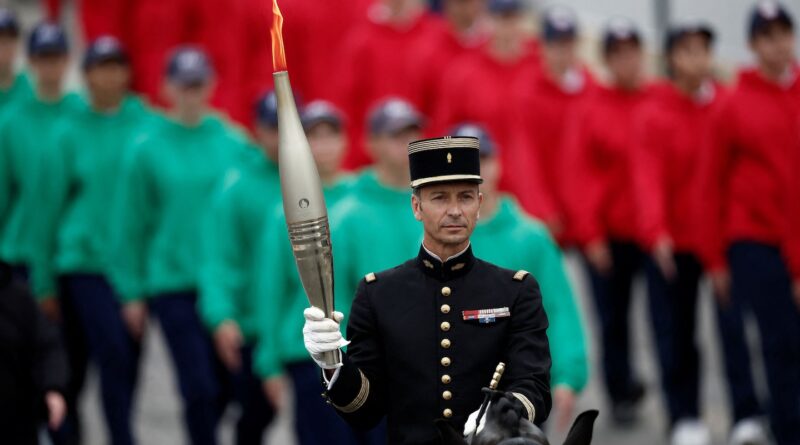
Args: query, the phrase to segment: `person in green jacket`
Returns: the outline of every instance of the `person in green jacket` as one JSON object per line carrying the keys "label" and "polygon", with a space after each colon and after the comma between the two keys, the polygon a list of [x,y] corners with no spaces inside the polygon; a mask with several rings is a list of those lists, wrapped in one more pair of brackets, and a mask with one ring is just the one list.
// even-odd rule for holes
{"label": "person in green jacket", "polygon": [[[27,285],[37,245],[35,223],[42,215],[43,197],[38,194],[42,182],[48,180],[41,170],[44,158],[57,129],[59,118],[75,112],[80,101],[78,95],[64,92],[63,83],[69,63],[67,37],[63,28],[55,24],[43,22],[33,28],[27,42],[27,51],[36,94],[14,100],[4,112],[0,126],[0,259],[11,264],[16,281]],[[88,358],[83,331],[74,309],[69,303],[60,308],[56,297],[39,300],[40,307],[49,319],[57,322],[64,339],[71,373],[65,396],[69,415],[59,430],[50,433],[54,443],[78,443],[80,439],[80,425],[77,398],[82,387]]]}
{"label": "person in green jacket", "polygon": [[[355,434],[330,410],[319,395],[318,387],[320,375],[313,361],[309,360],[304,348],[302,334],[303,316],[294,316],[308,304],[296,267],[286,227],[282,205],[277,205],[265,225],[256,268],[257,294],[261,304],[260,317],[260,330],[255,357],[255,371],[264,381],[264,391],[276,407],[285,406],[286,376],[292,380],[294,393],[294,412],[296,436],[300,445],[325,444],[358,444]],[[347,144],[342,115],[333,105],[324,101],[313,101],[304,107],[301,118],[323,185],[324,196],[331,220],[339,205],[351,193],[352,179],[342,176],[340,166]],[[338,267],[339,248],[334,242],[335,271]],[[343,302],[342,298],[337,298],[337,307]],[[312,423],[303,420],[313,419]]]}
{"label": "person in green jacket", "polygon": [[10,9],[6,7],[0,7],[0,114],[11,104],[23,98],[31,97],[33,93],[28,76],[23,72],[15,72],[15,65],[19,42],[20,28],[16,14]]}
{"label": "person in green jacket", "polygon": [[[336,269],[335,292],[342,304],[340,310],[347,316],[358,284],[367,273],[387,269],[416,256],[422,237],[421,227],[409,210],[411,199],[409,188],[410,181],[407,148],[409,142],[420,139],[423,122],[422,117],[412,105],[400,99],[389,99],[374,107],[369,119],[370,134],[367,146],[376,162],[373,167],[366,170],[357,178],[352,195],[338,208],[332,231]],[[375,255],[376,250],[382,254]]]}
{"label": "person in green jacket", "polygon": [[264,431],[274,417],[274,411],[261,388],[261,382],[252,372],[252,354],[258,330],[257,295],[254,290],[254,282],[259,273],[255,266],[256,249],[266,220],[280,200],[280,183],[277,165],[277,101],[274,92],[269,92],[257,102],[255,127],[260,149],[252,148],[252,156],[240,168],[230,171],[211,204],[203,235],[204,248],[200,281],[199,312],[206,326],[212,334],[217,354],[232,376],[235,396],[242,410],[236,426],[236,444],[261,444]]}
{"label": "person in green jacket", "polygon": [[103,407],[111,444],[134,443],[130,422],[130,415],[138,369],[139,343],[128,332],[122,320],[120,306],[106,278],[111,253],[109,247],[111,226],[107,223],[109,203],[114,202],[127,141],[137,136],[154,117],[139,98],[129,93],[130,68],[127,56],[120,42],[115,37],[103,36],[92,42],[85,53],[82,66],[88,92],[87,97],[73,113],[63,116],[44,157],[42,169],[45,181],[40,181],[42,203],[39,216],[34,222],[37,243],[32,270],[33,289],[40,299],[58,298],[62,307],[67,306],[74,308],[84,333],[88,349],[99,372]]}
{"label": "person in green jacket", "polygon": [[126,160],[113,221],[111,278],[114,288],[123,305],[123,318],[132,335],[139,339],[144,330],[148,309],[158,319],[172,357],[183,402],[185,422],[191,444],[216,444],[216,426],[221,410],[219,381],[215,371],[216,360],[211,342],[196,309],[201,247],[201,228],[215,189],[223,180],[229,170],[241,165],[249,149],[246,136],[209,111],[208,101],[213,90],[213,72],[206,54],[196,47],[184,46],[176,49],[169,59],[165,91],[172,105],[169,116],[153,123],[146,134],[138,138]]}
{"label": "person in green jacket", "polygon": [[453,136],[470,136],[480,138],[481,174],[484,180],[481,189],[483,200],[479,222],[471,238],[472,245],[476,256],[505,268],[528,270],[540,284],[544,307],[550,323],[547,333],[552,357],[551,382],[554,406],[559,414],[556,418],[556,429],[564,432],[572,420],[576,398],[588,381],[588,364],[583,325],[572,289],[566,275],[561,252],[545,225],[526,215],[512,197],[500,193],[497,188],[500,175],[500,165],[492,139],[482,127],[472,124],[462,124],[453,129]]}

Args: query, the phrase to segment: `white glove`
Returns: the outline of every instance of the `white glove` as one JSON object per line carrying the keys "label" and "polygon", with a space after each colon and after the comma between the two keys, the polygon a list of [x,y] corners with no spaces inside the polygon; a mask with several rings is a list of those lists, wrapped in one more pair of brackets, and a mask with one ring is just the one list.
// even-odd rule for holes
{"label": "white glove", "polygon": [[[464,426],[464,435],[465,437],[475,432],[475,423],[480,410],[480,409],[470,414]],[[485,425],[486,419],[491,403],[490,401],[486,410],[478,425],[476,435],[482,431]]]}
{"label": "white glove", "polygon": [[323,369],[335,369],[342,366],[341,362],[334,365],[326,364],[322,359],[323,353],[334,351],[349,344],[343,337],[340,331],[340,324],[344,315],[340,312],[332,312],[333,319],[327,318],[322,310],[316,307],[310,307],[304,310],[305,324],[303,330],[305,347],[314,361]]}

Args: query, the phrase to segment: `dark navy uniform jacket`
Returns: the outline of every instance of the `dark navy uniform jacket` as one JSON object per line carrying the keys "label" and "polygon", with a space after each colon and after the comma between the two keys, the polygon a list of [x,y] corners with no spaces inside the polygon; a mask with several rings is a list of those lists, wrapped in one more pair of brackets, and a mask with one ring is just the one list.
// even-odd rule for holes
{"label": "dark navy uniform jacket", "polygon": [[353,305],[347,329],[347,338],[351,341],[338,376],[327,394],[330,402],[350,425],[358,429],[369,429],[387,415],[389,444],[435,444],[439,442],[433,420],[446,419],[460,431],[470,413],[478,409],[482,401],[481,388],[488,385],[499,362],[507,365],[498,389],[514,393],[525,407],[531,420],[540,425],[546,418],[552,405],[549,389],[551,360],[546,332],[548,325],[537,281],[525,272],[507,270],[475,258],[470,248],[460,255],[443,263],[422,248],[417,258],[384,272],[369,275],[360,283]]}

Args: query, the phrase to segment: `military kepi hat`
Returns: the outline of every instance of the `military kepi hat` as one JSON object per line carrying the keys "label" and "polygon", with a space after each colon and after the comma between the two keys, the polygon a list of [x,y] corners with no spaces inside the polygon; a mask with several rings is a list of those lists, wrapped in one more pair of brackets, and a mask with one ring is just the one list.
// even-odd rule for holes
{"label": "military kepi hat", "polygon": [[443,182],[464,182],[483,183],[480,174],[480,148],[479,139],[474,137],[446,136],[441,138],[425,139],[410,143],[408,149],[411,183],[412,188]]}

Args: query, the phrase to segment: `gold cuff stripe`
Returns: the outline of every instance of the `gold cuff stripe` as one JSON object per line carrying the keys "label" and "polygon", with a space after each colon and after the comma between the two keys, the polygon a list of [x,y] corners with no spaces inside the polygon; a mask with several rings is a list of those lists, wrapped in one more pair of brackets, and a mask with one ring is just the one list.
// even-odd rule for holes
{"label": "gold cuff stripe", "polygon": [[528,420],[533,422],[535,418],[535,408],[531,402],[525,396],[521,394],[516,392],[511,392],[523,405],[526,409],[528,413]]}
{"label": "gold cuff stripe", "polygon": [[430,177],[418,179],[411,182],[411,187],[414,188],[430,183],[436,182],[451,181],[465,180],[474,181],[478,181],[482,182],[482,178],[478,175],[444,175],[442,176]]}
{"label": "gold cuff stripe", "polygon": [[479,149],[479,142],[476,138],[468,137],[446,137],[429,140],[424,140],[410,143],[408,146],[408,154],[416,153],[421,151],[447,149]]}
{"label": "gold cuff stripe", "polygon": [[333,404],[335,408],[344,413],[352,413],[356,411],[362,407],[368,399],[370,388],[370,382],[363,373],[359,370],[361,378],[361,387],[359,392],[351,403],[343,407]]}

